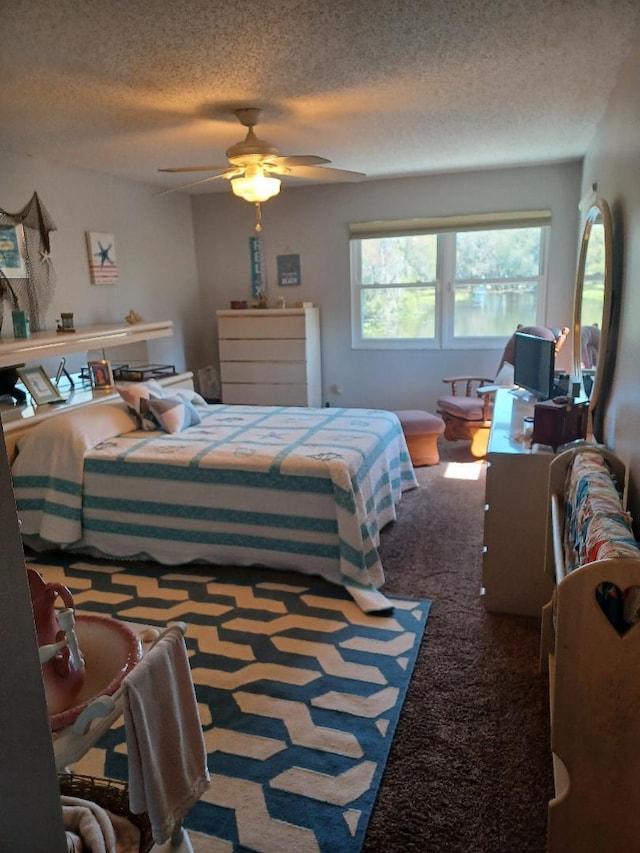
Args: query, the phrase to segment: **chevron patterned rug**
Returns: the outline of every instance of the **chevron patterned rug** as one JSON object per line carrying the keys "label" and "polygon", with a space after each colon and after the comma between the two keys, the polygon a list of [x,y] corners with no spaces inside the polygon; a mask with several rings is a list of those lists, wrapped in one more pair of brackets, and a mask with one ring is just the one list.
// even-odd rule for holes
{"label": "chevron patterned rug", "polygon": [[[186,639],[208,754],[212,785],[184,822],[187,828],[217,840],[210,850],[235,850],[357,853],[361,848],[431,606],[428,600],[394,599],[394,612],[387,616],[365,616],[342,589],[305,575],[248,569],[235,570],[210,566],[171,568],[145,563],[118,563],[46,554],[28,561],[48,581],[63,582],[72,591],[77,612],[107,614],[126,620],[162,626],[174,620],[187,623]],[[90,775],[127,779],[125,728],[121,720],[73,769]]]}

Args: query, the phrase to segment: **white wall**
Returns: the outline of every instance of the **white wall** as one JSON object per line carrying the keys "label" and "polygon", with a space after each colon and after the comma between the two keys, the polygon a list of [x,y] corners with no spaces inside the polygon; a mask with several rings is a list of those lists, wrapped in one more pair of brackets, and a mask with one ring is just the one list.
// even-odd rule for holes
{"label": "white wall", "polygon": [[625,63],[609,102],[608,107],[585,159],[583,182],[584,189],[597,181],[598,195],[607,200],[611,208],[616,243],[621,253],[621,321],[618,342],[615,379],[607,412],[605,440],[631,467],[631,486],[630,507],[635,517],[640,521],[640,333],[637,326],[640,312],[640,44]]}
{"label": "white wall", "polygon": [[[56,291],[46,319],[51,330],[60,311],[74,310],[76,325],[121,321],[131,308],[149,319],[172,319],[175,325],[174,338],[149,343],[150,360],[174,363],[179,370],[217,362],[216,309],[228,307],[230,299],[251,297],[248,237],[254,235],[254,207],[226,192],[190,197],[179,193],[156,197],[147,186],[0,151],[0,208],[17,212],[37,190],[58,228],[51,236],[53,262],[57,276]],[[548,326],[570,325],[578,225],[576,201],[579,196],[580,166],[574,163],[545,167],[474,172],[429,177],[287,189],[263,206],[263,234],[270,301],[283,294],[289,303],[308,299],[321,307],[324,398],[334,404],[433,409],[444,388],[440,377],[472,370],[493,375],[501,351],[454,350],[366,351],[351,350],[348,233],[350,221],[550,207],[553,218],[549,269],[550,293],[546,316]],[[85,231],[114,233],[121,282],[110,286],[90,285]],[[276,287],[276,254],[300,253],[302,270],[302,287]],[[343,388],[341,397],[331,392],[334,383]],[[571,347],[567,344],[560,361],[567,357]]]}
{"label": "white wall", "polygon": [[[57,226],[51,237],[52,260],[57,278],[55,294],[46,316],[46,328],[53,330],[61,311],[73,311],[75,325],[121,322],[131,308],[148,320],[173,320],[175,331],[173,338],[149,343],[149,354],[153,361],[175,363],[179,370],[198,366],[199,293],[196,269],[191,211],[188,197],[178,194],[154,196],[151,188],[141,184],[114,179],[92,172],[67,168],[56,164],[0,151],[0,207],[7,212],[21,211],[35,190]],[[98,231],[114,234],[120,281],[114,285],[95,286],[90,283],[85,231]],[[12,334],[9,314],[7,323],[8,334]]]}
{"label": "white wall", "polygon": [[[488,376],[494,376],[501,350],[467,350],[445,351],[423,350],[351,350],[348,224],[354,221],[549,208],[553,212],[549,265],[549,295],[545,324],[552,326],[571,326],[578,226],[578,205],[581,168],[579,162],[551,166],[487,171],[303,188],[284,188],[280,195],[261,206],[269,301],[274,308],[278,296],[284,295],[288,303],[305,299],[320,306],[324,396],[332,405],[377,406],[388,408],[426,408],[434,412],[437,399],[443,392],[442,376],[480,371]],[[254,207],[228,193],[193,196],[194,223],[203,315],[203,358],[217,364],[215,309],[228,308],[230,299],[251,299],[250,267],[248,238],[254,234]],[[300,253],[302,280],[301,287],[277,287],[276,255]],[[558,364],[568,369],[571,344],[566,345]],[[342,397],[331,392],[334,383],[343,387]]]}

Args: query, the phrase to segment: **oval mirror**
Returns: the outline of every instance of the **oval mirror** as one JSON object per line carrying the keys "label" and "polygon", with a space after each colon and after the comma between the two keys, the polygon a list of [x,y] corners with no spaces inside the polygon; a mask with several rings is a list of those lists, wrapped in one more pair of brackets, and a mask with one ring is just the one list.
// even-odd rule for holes
{"label": "oval mirror", "polygon": [[590,418],[592,431],[597,441],[601,443],[605,403],[604,362],[608,347],[608,338],[611,333],[610,325],[612,292],[612,229],[610,209],[606,201],[598,199],[589,209],[583,231],[578,258],[574,302],[573,335],[573,374],[581,379],[584,392],[590,400]]}

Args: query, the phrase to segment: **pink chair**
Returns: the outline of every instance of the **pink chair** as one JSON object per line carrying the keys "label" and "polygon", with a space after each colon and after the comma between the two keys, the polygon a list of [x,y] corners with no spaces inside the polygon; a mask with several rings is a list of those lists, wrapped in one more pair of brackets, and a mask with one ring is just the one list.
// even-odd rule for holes
{"label": "pink chair", "polygon": [[[438,400],[437,409],[445,424],[444,437],[453,441],[462,440],[471,441],[470,450],[474,457],[481,458],[486,455],[491,422],[494,396],[496,386],[512,387],[513,383],[513,369],[515,350],[515,332],[506,344],[498,369],[497,375],[493,378],[474,376],[462,376],[445,378],[442,382],[449,383],[452,392]],[[517,331],[532,335],[556,342],[555,353],[559,352],[569,332],[569,328],[551,329],[540,326],[525,326],[519,325]],[[487,391],[479,390],[484,386],[489,386]]]}

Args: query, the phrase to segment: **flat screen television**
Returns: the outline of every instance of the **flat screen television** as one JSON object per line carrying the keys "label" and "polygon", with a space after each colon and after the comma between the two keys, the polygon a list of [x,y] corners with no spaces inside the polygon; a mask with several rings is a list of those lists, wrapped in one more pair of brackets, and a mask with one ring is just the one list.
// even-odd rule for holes
{"label": "flat screen television", "polygon": [[546,400],[554,396],[555,341],[523,333],[515,333],[514,384],[527,392],[529,396],[539,400]]}

